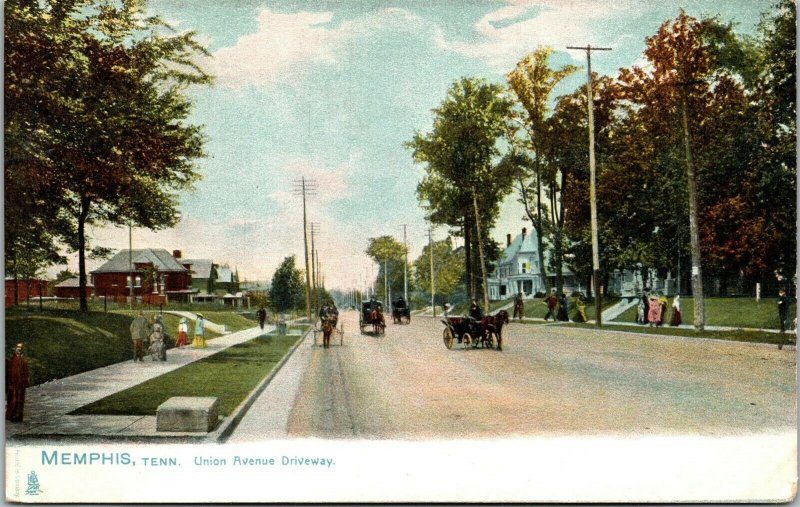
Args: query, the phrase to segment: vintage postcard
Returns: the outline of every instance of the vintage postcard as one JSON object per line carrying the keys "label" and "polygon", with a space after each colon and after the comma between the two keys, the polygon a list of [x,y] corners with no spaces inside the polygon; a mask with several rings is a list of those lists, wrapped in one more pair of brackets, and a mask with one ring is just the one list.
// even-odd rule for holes
{"label": "vintage postcard", "polygon": [[307,1],[249,0],[7,0],[4,5],[5,487],[6,501],[26,503],[621,502],[790,502],[797,488],[797,319],[796,6],[792,0],[665,0]]}

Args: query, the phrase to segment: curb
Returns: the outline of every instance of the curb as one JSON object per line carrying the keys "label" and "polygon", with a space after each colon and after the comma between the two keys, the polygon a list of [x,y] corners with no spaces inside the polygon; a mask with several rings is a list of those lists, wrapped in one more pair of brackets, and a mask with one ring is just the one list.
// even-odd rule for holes
{"label": "curb", "polygon": [[224,419],[218,428],[205,436],[206,440],[222,443],[229,437],[236,428],[260,394],[264,391],[271,381],[294,353],[307,338],[314,327],[310,326],[304,333],[264,379],[253,389],[246,399],[241,402],[236,408],[231,415]]}

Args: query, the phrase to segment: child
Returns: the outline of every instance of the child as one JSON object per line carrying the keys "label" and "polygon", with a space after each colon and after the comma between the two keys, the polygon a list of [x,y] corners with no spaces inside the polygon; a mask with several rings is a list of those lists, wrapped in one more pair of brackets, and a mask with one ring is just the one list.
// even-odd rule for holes
{"label": "child", "polygon": [[176,346],[180,348],[188,344],[188,322],[187,318],[183,317],[180,321],[178,329],[178,336]]}

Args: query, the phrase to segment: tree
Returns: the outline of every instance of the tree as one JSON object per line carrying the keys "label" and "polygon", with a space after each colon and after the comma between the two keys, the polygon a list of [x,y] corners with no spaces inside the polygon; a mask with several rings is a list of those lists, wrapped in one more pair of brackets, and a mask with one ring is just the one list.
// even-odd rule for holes
{"label": "tree", "polygon": [[[460,252],[453,248],[452,238],[448,237],[444,240],[433,242],[433,249],[434,279],[436,294],[442,296],[445,300],[454,295],[462,282],[465,271]],[[413,263],[414,279],[418,287],[429,294],[431,294],[430,245],[426,245],[423,249],[422,253]]]}
{"label": "tree", "polygon": [[295,268],[295,256],[293,255],[284,259],[273,276],[271,286],[269,290],[268,296],[270,307],[274,312],[281,313],[287,313],[292,310],[299,308],[305,304],[305,285],[303,276],[300,270]]}
{"label": "tree", "polygon": [[[497,164],[501,152],[497,142],[504,136],[506,118],[510,111],[511,103],[504,94],[501,86],[473,78],[463,78],[451,86],[445,99],[433,112],[434,124],[431,132],[424,134],[417,132],[407,146],[412,149],[415,162],[426,164],[426,175],[417,187],[417,194],[432,223],[447,225],[454,228],[454,233],[464,237],[465,243],[466,292],[473,298],[485,284],[483,280],[477,285],[475,275],[482,260],[474,258],[473,249],[477,246],[484,254],[484,264],[491,264],[499,254],[499,246],[488,237],[499,211],[499,203],[510,190],[513,181],[505,165]],[[483,230],[479,235],[476,227],[479,222]],[[477,243],[477,236],[481,236],[481,245]]]}
{"label": "tree", "polygon": [[386,235],[374,238],[370,238],[366,252],[375,262],[380,264],[376,281],[375,279],[377,294],[387,294],[385,281],[388,281],[389,288],[403,288],[403,264],[405,261],[407,250],[406,246],[391,236]]}
{"label": "tree", "polygon": [[[560,125],[558,119],[548,121],[550,95],[559,82],[577,70],[576,66],[568,65],[556,70],[550,68],[549,59],[553,51],[552,47],[540,47],[517,63],[516,68],[507,75],[509,86],[516,96],[518,105],[512,118],[516,124],[509,135],[514,151],[517,187],[525,212],[537,233],[539,264],[544,272],[544,238],[553,232],[554,256],[559,293],[562,284],[564,208],[563,203],[567,173],[573,167],[568,160],[559,159],[558,142],[553,140],[560,135],[552,130]],[[516,134],[523,129],[527,136],[521,141]],[[543,277],[543,284],[548,288],[547,277]]]}
{"label": "tree", "polygon": [[[19,163],[41,159],[42,178],[54,193],[59,217],[64,220],[56,231],[70,248],[78,252],[82,310],[88,310],[85,297],[87,237],[86,226],[93,223],[130,224],[155,230],[176,224],[177,191],[188,189],[199,176],[193,169],[193,160],[204,155],[200,127],[186,124],[192,104],[183,93],[188,85],[210,83],[210,78],[193,61],[194,56],[207,53],[195,40],[192,32],[164,35],[170,28],[157,17],[145,16],[145,2],[133,0],[119,4],[97,0],[50,1],[34,4],[17,0],[7,6],[8,28],[17,29],[30,22],[43,31],[32,35],[27,31],[11,35],[15,84],[9,95],[22,106],[41,95],[56,94],[35,110],[36,128],[47,133],[34,137],[36,144],[27,146],[29,153]],[[55,56],[48,60],[56,70],[41,74],[22,49],[40,41],[45,48],[55,48]],[[25,86],[26,79],[34,78],[31,86]],[[16,153],[27,152],[15,144]]]}

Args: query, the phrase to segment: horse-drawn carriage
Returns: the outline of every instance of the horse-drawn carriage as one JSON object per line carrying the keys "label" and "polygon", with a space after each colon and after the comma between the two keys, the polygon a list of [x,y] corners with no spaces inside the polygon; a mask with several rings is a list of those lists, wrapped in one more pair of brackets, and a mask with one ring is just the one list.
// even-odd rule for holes
{"label": "horse-drawn carriage", "polygon": [[452,349],[457,340],[465,349],[471,347],[476,348],[480,345],[484,348],[493,348],[496,339],[498,350],[502,350],[502,327],[509,322],[508,311],[502,310],[495,315],[485,317],[481,320],[477,320],[470,317],[455,316],[446,318],[441,321],[445,326],[443,333],[443,340],[446,347]]}
{"label": "horse-drawn carriage", "polygon": [[397,300],[392,303],[392,312],[393,322],[396,324],[401,324],[405,321],[406,324],[410,324],[411,316],[411,312],[410,308],[408,304],[403,298]]}
{"label": "horse-drawn carriage", "polygon": [[380,335],[384,334],[386,325],[383,314],[383,302],[371,298],[371,300],[363,302],[359,317],[359,323],[361,334],[365,333],[365,329],[371,325],[373,328],[373,334]]}
{"label": "horse-drawn carriage", "polygon": [[338,335],[340,346],[343,345],[343,341],[344,333],[343,324],[337,328],[338,318],[338,313],[327,315],[321,319],[319,325],[314,327],[313,331],[314,337],[314,345],[317,346],[317,338],[319,334],[322,334],[322,346],[326,348],[330,346],[331,338],[334,333]]}

